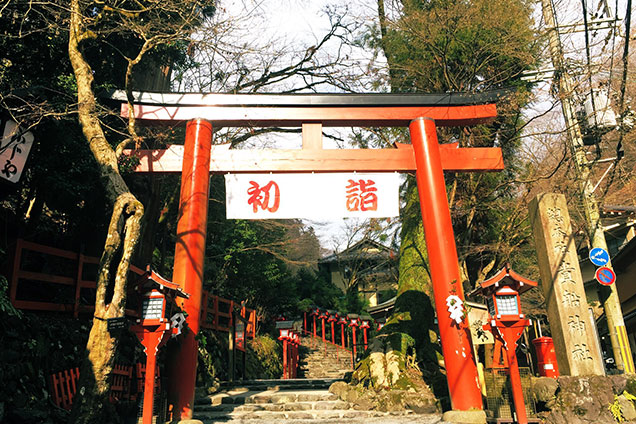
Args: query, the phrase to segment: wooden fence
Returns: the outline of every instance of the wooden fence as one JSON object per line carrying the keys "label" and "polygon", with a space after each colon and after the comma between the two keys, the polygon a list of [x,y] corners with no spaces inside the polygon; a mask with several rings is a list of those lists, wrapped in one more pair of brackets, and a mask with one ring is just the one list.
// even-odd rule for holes
{"label": "wooden fence", "polygon": [[[72,312],[75,318],[81,313],[94,312],[94,307],[97,271],[100,258],[17,239],[14,254],[9,293],[12,305],[17,309],[62,312]],[[240,315],[247,319],[246,336],[253,339],[256,329],[256,312],[236,302],[203,291],[200,322],[202,328],[228,332],[234,327],[232,311],[240,308]],[[134,300],[138,297],[131,294],[126,314],[130,316],[139,316]],[[131,265],[129,278],[134,279],[143,274],[144,270]]]}
{"label": "wooden fence", "polygon": [[[144,363],[138,363],[133,366],[115,364],[111,374],[111,385],[109,398],[110,402],[115,403],[126,401],[135,401],[144,392],[145,373],[146,369]],[[79,379],[79,368],[74,368],[55,373],[49,376],[49,383],[51,390],[51,398],[54,404],[63,409],[70,410],[76,393]],[[156,375],[155,388],[158,393],[161,389],[161,383],[160,368],[157,366]]]}
{"label": "wooden fence", "polygon": [[[13,306],[19,309],[64,312],[72,312],[74,317],[78,317],[79,313],[93,312],[96,286],[96,277],[99,258],[84,255],[80,253],[60,249],[23,240],[17,238],[14,256],[10,287],[10,299]],[[146,271],[134,266],[130,266],[130,274],[141,275]],[[137,312],[133,309],[127,309],[127,315],[137,316]]]}
{"label": "wooden fence", "polygon": [[246,337],[252,338],[255,336],[256,328],[256,311],[248,308],[235,301],[222,298],[204,291],[203,293],[201,311],[201,327],[207,329],[211,329],[219,331],[228,332],[232,330],[234,324],[232,311],[240,308],[240,315],[248,321],[245,330]]}

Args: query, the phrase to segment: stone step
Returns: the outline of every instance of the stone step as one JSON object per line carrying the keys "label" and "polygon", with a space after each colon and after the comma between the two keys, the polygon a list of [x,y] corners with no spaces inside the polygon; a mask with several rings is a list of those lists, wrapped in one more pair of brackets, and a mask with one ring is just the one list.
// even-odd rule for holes
{"label": "stone step", "polygon": [[320,411],[329,410],[344,410],[351,409],[349,403],[339,400],[331,400],[329,401],[317,401],[311,402],[307,401],[286,403],[247,403],[243,404],[231,403],[223,403],[219,405],[202,405],[197,407],[198,413],[211,412],[228,412],[243,413],[261,411],[283,412],[292,411],[307,411],[316,410]]}
{"label": "stone step", "polygon": [[328,389],[335,381],[342,381],[342,375],[329,378],[307,378],[285,379],[274,379],[252,380],[247,380],[235,382],[221,382],[220,387],[222,390],[239,389],[258,391],[282,389]]}
{"label": "stone step", "polygon": [[[270,423],[281,420],[344,420],[342,419],[350,420],[355,419],[357,420],[381,417],[385,419],[385,424],[392,417],[414,417],[414,414],[401,413],[390,413],[375,411],[337,410],[313,410],[311,411],[287,411],[283,412],[261,411],[256,411],[244,413],[231,411],[233,412],[224,411],[195,413],[194,419],[202,420],[204,423],[213,422],[226,421],[238,419],[243,420],[259,420]],[[436,414],[428,420],[421,419],[428,416],[417,416],[417,423],[440,423],[440,417]]]}
{"label": "stone step", "polygon": [[320,390],[273,390],[257,391],[247,390],[243,388],[238,388],[224,392],[195,399],[195,405],[200,406],[207,405],[236,404],[277,404],[298,402],[338,401],[338,396],[324,389]]}
{"label": "stone step", "polygon": [[250,390],[246,387],[237,387],[233,384],[225,383],[225,391],[213,395],[196,398],[193,418],[208,424],[223,422],[232,423],[275,423],[284,419],[286,424],[339,424],[343,423],[370,424],[441,424],[441,414],[416,414],[412,411],[403,411],[390,413],[366,410],[356,410],[352,404],[339,399],[337,395],[330,393],[326,388],[296,389],[303,382],[315,385],[329,385],[337,380],[321,379],[307,380],[295,379],[293,380],[265,380],[245,381],[246,386],[261,385],[265,387],[271,386],[276,388],[268,389]]}

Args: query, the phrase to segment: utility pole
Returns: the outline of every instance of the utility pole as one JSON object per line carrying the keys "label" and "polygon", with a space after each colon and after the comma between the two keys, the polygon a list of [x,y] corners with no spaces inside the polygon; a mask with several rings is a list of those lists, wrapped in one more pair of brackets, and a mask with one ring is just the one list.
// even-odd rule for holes
{"label": "utility pole", "polygon": [[[576,117],[572,99],[573,89],[573,83],[563,63],[562,49],[558,27],[557,27],[551,0],[542,0],[542,5],[544,21],[549,33],[549,45],[552,62],[558,76],[558,91],[567,130],[567,141],[573,160],[579,192],[584,210],[585,222],[591,247],[601,248],[607,251],[607,246],[600,218],[599,207],[594,194],[594,188],[590,180],[590,164],[587,160],[580,127]],[[634,374],[634,365],[623,318],[622,310],[615,283],[607,288],[609,294],[603,303],[614,357],[617,369],[623,373]]]}

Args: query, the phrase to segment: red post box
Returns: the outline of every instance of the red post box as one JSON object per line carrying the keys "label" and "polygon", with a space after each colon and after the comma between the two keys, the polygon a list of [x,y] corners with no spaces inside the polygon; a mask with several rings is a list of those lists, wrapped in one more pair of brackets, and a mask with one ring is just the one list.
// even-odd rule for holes
{"label": "red post box", "polygon": [[542,376],[555,378],[559,376],[558,365],[553,340],[551,337],[540,337],[533,340],[532,342],[535,348],[537,358],[539,375]]}

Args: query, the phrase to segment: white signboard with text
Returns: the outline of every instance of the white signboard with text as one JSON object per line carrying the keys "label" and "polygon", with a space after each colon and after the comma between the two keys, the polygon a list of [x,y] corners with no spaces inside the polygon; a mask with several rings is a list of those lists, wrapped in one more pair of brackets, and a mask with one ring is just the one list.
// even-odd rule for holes
{"label": "white signboard with text", "polygon": [[226,213],[228,219],[278,219],[301,218],[320,220],[348,217],[375,218],[394,217],[399,215],[399,194],[400,176],[396,173],[326,173],[314,174],[301,173],[297,174],[229,174],[225,176],[226,184]]}
{"label": "white signboard with text", "polygon": [[0,177],[13,183],[17,183],[20,178],[27,158],[34,140],[32,132],[22,130],[13,120],[8,120],[3,122],[4,126],[0,127],[3,136],[0,140]]}

